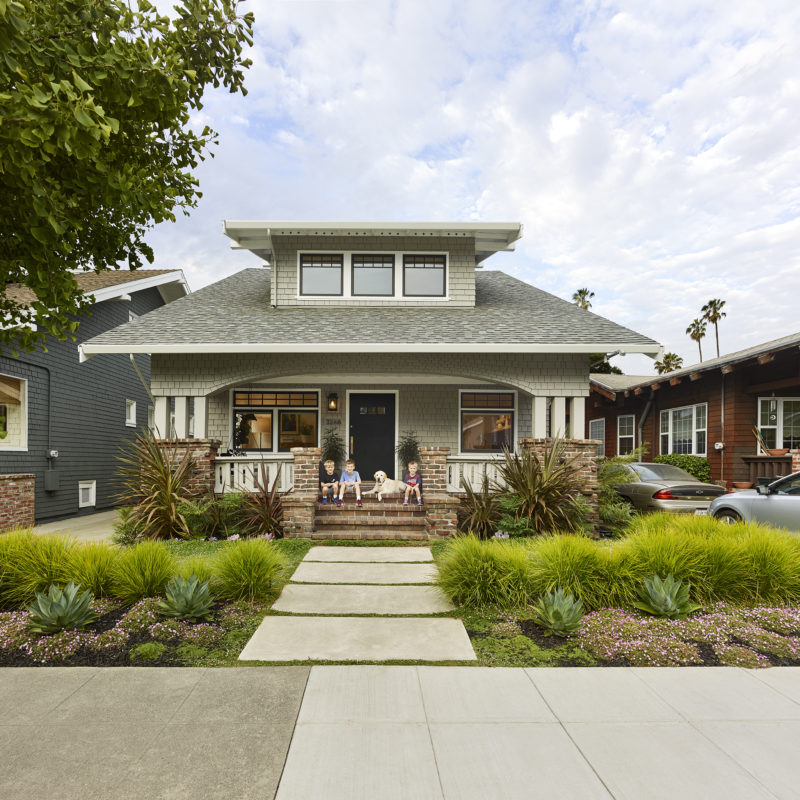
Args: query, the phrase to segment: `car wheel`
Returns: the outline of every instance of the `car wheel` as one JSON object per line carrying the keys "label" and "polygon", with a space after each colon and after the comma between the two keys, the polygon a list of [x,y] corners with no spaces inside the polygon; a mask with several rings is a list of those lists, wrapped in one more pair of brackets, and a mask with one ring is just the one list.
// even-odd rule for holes
{"label": "car wheel", "polygon": [[714,518],[724,524],[732,525],[742,521],[742,517],[735,511],[728,509],[723,509],[715,514]]}

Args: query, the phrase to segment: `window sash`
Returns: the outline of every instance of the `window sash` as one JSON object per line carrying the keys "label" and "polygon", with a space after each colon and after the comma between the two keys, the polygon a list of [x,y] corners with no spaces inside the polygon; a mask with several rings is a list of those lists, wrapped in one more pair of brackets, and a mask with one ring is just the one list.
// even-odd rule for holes
{"label": "window sash", "polygon": [[767,397],[759,399],[759,430],[763,437],[768,449],[789,449],[800,448],[800,398],[790,397]]}
{"label": "window sash", "polygon": [[605,456],[605,418],[597,418],[589,421],[589,438],[593,440],[597,440],[601,441],[601,444],[597,446],[597,456]]}
{"label": "window sash", "polygon": [[626,455],[632,452],[635,448],[635,415],[620,415],[617,420],[617,455]]}
{"label": "window sash", "polygon": [[[351,290],[352,296],[394,296],[395,292],[395,259],[393,254],[380,254],[376,255],[362,254],[351,254]],[[384,290],[366,289],[365,285],[359,288],[359,283],[370,284],[375,282],[385,284]]]}
{"label": "window sash", "polygon": [[[327,253],[300,253],[300,294],[311,296],[341,296],[344,292],[344,261],[343,254]],[[315,280],[322,282],[312,289],[310,284]]]}
{"label": "window sash", "polygon": [[[421,254],[404,254],[403,259],[403,296],[408,297],[444,297],[446,293],[446,259],[445,255]],[[419,286],[414,286],[415,282]]]}
{"label": "window sash", "polygon": [[706,456],[707,452],[707,403],[664,410],[660,411],[660,454],[684,454]]}
{"label": "window sash", "polygon": [[288,452],[294,447],[315,447],[319,437],[319,420],[317,411],[286,409],[277,409],[278,421],[278,452]]}
{"label": "window sash", "polygon": [[462,410],[460,417],[461,428],[460,439],[461,453],[501,453],[504,447],[513,450],[514,432],[514,410],[484,410]]}

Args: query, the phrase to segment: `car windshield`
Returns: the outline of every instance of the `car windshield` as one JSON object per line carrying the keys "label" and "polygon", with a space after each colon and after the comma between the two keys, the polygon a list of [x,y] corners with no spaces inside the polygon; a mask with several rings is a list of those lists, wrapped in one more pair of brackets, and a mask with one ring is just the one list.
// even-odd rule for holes
{"label": "car windshield", "polygon": [[800,475],[795,475],[775,485],[774,488],[778,493],[785,494],[795,495],[800,497]]}
{"label": "car windshield", "polygon": [[643,481],[696,481],[696,479],[685,471],[675,466],[667,464],[649,464],[645,465],[637,464],[631,464],[631,469],[635,471]]}

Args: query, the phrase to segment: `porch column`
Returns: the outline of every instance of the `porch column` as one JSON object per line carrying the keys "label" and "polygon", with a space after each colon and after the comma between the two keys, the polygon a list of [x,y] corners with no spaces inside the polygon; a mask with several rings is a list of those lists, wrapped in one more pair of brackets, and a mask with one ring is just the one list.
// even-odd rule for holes
{"label": "porch column", "polygon": [[156,436],[161,439],[171,438],[170,421],[170,408],[169,397],[160,396],[155,398],[154,420],[156,429]]}
{"label": "porch column", "polygon": [[570,400],[570,432],[569,434],[572,439],[584,439],[586,435],[585,428],[585,397],[572,397]]}
{"label": "porch column", "polygon": [[175,428],[174,437],[178,439],[184,439],[188,438],[188,397],[184,396],[178,396],[174,398],[175,402]]}
{"label": "porch column", "polygon": [[206,396],[194,396],[194,434],[195,438],[205,438],[207,434],[207,425],[208,419],[207,404],[207,400]]}
{"label": "porch column", "polygon": [[322,450],[317,447],[298,447],[290,449],[294,459],[294,485],[292,491],[282,497],[284,537],[310,537],[314,531],[314,509],[319,490],[319,462]]}
{"label": "porch column", "polygon": [[567,436],[566,425],[566,397],[555,397],[552,399],[551,412],[551,421],[550,432],[553,437],[559,436],[563,438]]}
{"label": "porch column", "polygon": [[447,457],[450,451],[449,447],[441,446],[439,447],[420,447],[420,472],[423,483],[423,496],[425,507],[425,531],[430,538],[447,538],[457,534],[457,512],[460,501],[457,495],[447,495]]}
{"label": "porch column", "polygon": [[542,396],[533,396],[533,428],[532,432],[533,438],[544,438],[547,434],[547,398]]}

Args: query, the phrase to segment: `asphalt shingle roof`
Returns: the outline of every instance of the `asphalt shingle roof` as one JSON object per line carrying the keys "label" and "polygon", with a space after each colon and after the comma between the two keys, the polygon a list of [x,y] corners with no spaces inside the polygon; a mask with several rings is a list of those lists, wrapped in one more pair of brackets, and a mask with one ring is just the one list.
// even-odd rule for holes
{"label": "asphalt shingle roof", "polygon": [[116,345],[139,346],[150,344],[192,345],[213,343],[252,344],[316,343],[330,340],[330,335],[347,335],[357,342],[476,343],[505,343],[559,345],[584,344],[659,346],[655,341],[499,271],[476,272],[476,304],[475,308],[390,306],[374,307],[335,306],[270,307],[270,270],[262,268],[246,269],[120,327],[89,340],[85,345]]}

